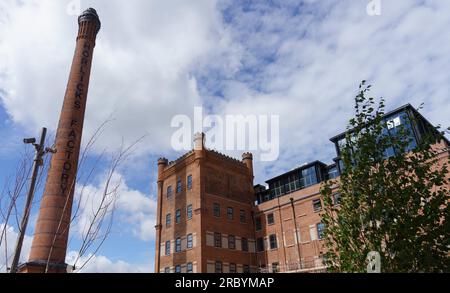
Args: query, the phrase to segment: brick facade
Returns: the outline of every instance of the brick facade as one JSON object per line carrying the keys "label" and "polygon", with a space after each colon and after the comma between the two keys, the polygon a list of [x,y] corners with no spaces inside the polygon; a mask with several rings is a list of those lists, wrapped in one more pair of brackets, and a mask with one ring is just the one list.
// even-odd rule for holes
{"label": "brick facade", "polygon": [[[197,134],[196,139],[196,149],[188,153],[174,162],[169,162],[165,159],[159,159],[158,164],[158,200],[155,272],[176,271],[185,272],[192,267],[192,272],[214,272],[220,269],[223,273],[232,270],[241,271],[249,269],[256,271],[256,261],[254,253],[254,232],[252,220],[252,213],[254,197],[253,186],[252,159],[250,154],[244,154],[242,161],[236,160],[214,151],[207,150],[204,146],[204,134]],[[192,247],[187,246],[188,235],[192,235]],[[246,252],[242,250],[242,239],[248,244],[243,246],[248,248]]]}
{"label": "brick facade", "polygon": [[[253,186],[253,167],[251,154],[245,153],[241,162],[214,151],[207,150],[203,143],[205,134],[197,134],[195,141],[195,149],[177,160],[169,164],[165,158],[158,161],[158,213],[156,247],[155,272],[187,272],[188,268],[193,272],[322,272],[326,270],[323,260],[324,246],[321,236],[321,216],[323,204],[320,193],[322,181],[339,176],[340,168],[338,147],[342,134],[331,139],[335,144],[338,155],[334,164],[330,165],[317,161],[305,165],[266,181],[270,188],[260,185]],[[427,130],[431,126],[410,104],[386,114],[387,119],[396,119],[402,115],[415,115],[419,120],[420,129],[414,129],[414,138],[420,140],[420,131]],[[437,150],[440,166],[450,157],[449,142],[445,139],[432,147]],[[187,235],[192,235],[193,241],[192,248],[187,248]],[[335,192],[333,196],[334,204],[339,205],[339,193]],[[188,208],[192,204],[192,218],[187,220]],[[187,188],[188,176],[192,176],[192,189]],[[165,255],[166,243],[170,243],[169,255]],[[177,183],[181,179],[181,191],[177,193]],[[177,210],[180,210],[180,221],[176,224]],[[166,226],[166,215],[170,215],[170,224]],[[168,197],[167,190],[171,185],[172,195]]]}

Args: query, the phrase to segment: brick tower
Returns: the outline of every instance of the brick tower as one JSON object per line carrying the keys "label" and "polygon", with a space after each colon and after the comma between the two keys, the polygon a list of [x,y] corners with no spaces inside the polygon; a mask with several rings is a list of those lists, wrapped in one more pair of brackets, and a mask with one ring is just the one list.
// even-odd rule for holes
{"label": "brick tower", "polygon": [[207,149],[205,145],[205,134],[197,133],[194,138],[194,149],[176,160],[169,162],[164,158],[158,159],[158,206],[156,232],[156,239],[155,272],[159,273],[170,272],[179,272],[183,273],[196,272],[256,272],[255,236],[252,213],[254,199],[253,182],[253,165],[251,153],[244,153],[242,161],[227,156],[216,151]]}
{"label": "brick tower", "polygon": [[92,60],[96,37],[101,25],[97,12],[93,8],[89,8],[80,15],[78,19],[79,29],[76,41],[76,47],[70,73],[56,135],[56,146],[57,152],[52,157],[44,192],[41,202],[39,214],[35,228],[35,232],[28,262],[20,267],[20,272],[65,272],[67,266],[65,262],[75,183],[82,133]]}

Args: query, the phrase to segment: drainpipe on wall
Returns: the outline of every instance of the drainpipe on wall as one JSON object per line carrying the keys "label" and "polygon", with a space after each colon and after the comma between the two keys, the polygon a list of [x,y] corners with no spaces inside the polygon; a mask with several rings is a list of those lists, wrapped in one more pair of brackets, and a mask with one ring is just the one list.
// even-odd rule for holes
{"label": "drainpipe on wall", "polygon": [[300,240],[298,236],[300,232],[298,229],[297,223],[295,210],[294,205],[294,200],[295,199],[291,198],[290,199],[293,215],[293,217],[295,228],[296,233],[295,234],[297,242],[298,257],[299,259],[300,265],[300,269],[302,268],[301,253],[301,246]]}

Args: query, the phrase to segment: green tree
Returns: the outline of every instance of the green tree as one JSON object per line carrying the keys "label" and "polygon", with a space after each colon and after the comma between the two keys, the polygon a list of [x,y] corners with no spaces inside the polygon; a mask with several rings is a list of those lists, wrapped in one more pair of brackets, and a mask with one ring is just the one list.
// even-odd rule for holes
{"label": "green tree", "polygon": [[[360,85],[358,94],[355,98],[355,117],[350,119],[344,144],[340,147],[344,168],[339,180],[329,180],[320,187],[324,203],[323,223],[325,224],[324,234],[326,250],[325,261],[330,271],[341,272],[365,272],[368,264],[367,256],[370,251],[377,251],[381,255],[381,272],[450,272],[450,219],[448,166],[450,159],[438,165],[437,150],[432,146],[443,139],[444,133],[439,131],[439,127],[433,129],[428,136],[423,138],[413,150],[408,149],[411,139],[408,128],[401,126],[396,127],[396,135],[386,135],[387,124],[383,119],[385,105],[382,98],[378,102],[372,97],[368,97],[370,87],[364,80]],[[340,193],[341,198],[339,206],[333,202],[333,196],[336,192]],[[389,157],[385,155],[388,148],[395,149],[395,154]]]}

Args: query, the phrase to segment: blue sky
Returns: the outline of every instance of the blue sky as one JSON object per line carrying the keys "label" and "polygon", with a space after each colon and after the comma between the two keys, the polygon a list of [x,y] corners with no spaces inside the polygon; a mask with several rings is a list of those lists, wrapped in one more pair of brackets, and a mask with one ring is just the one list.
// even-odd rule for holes
{"label": "blue sky", "polygon": [[[181,154],[170,147],[170,138],[174,130],[170,126],[171,117],[178,114],[193,115],[193,107],[203,105],[211,114],[276,114],[280,116],[280,158],[275,162],[254,162],[257,183],[316,158],[330,164],[335,150],[328,138],[344,130],[353,108],[353,97],[360,81],[365,78],[374,86],[373,95],[385,97],[388,110],[410,102],[414,106],[426,103],[422,112],[433,124],[450,125],[450,54],[450,13],[450,2],[446,0],[411,0],[381,1],[381,16],[369,16],[365,9],[370,0],[350,1],[327,0],[239,1],[196,1],[154,0],[108,1],[80,0],[81,8],[95,7],[103,23],[95,50],[83,138],[84,144],[103,121],[112,118],[90,152],[88,161],[92,163],[104,150],[107,154],[87,186],[94,200],[103,186],[108,164],[108,155],[114,154],[121,143],[129,144],[145,135],[128,159],[117,171],[114,178],[122,180],[112,234],[83,271],[140,271],[153,271],[155,208],[155,177],[157,157],[163,156],[174,159]],[[22,137],[37,136],[42,125],[54,131],[57,124],[75,43],[77,24],[71,0],[5,0],[0,3],[0,138],[0,183],[13,174],[22,153],[28,151],[22,142]],[[80,226],[72,229],[68,263],[80,245]],[[29,250],[40,195],[38,191],[24,250]],[[8,230],[9,247],[13,243],[17,229],[12,221]],[[81,218],[89,216],[87,204]],[[3,264],[6,257],[2,253],[0,260]],[[239,157],[239,152],[229,152],[234,156]]]}

